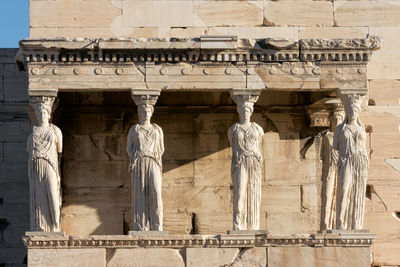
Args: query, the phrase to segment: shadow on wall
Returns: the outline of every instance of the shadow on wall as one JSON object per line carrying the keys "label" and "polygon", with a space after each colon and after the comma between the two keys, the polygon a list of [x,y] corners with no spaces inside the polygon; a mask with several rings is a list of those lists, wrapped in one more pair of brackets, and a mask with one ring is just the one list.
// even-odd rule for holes
{"label": "shadow on wall", "polygon": [[[163,187],[164,229],[172,233],[221,233],[232,227],[232,186],[230,174],[231,154],[227,133],[230,126],[238,120],[236,107],[227,92],[169,92],[160,94],[151,123],[157,123],[164,131],[165,152],[163,156]],[[62,186],[63,190],[62,229],[72,235],[103,234],[124,234],[129,230],[130,220],[130,174],[128,170],[129,158],[125,150],[127,133],[130,127],[138,122],[136,108],[129,92],[105,93],[59,93],[60,102],[55,114],[55,123],[61,128],[64,138],[64,147],[62,165]],[[270,116],[278,118],[279,128],[267,117],[268,112],[276,112],[276,106],[295,105],[306,105],[310,99],[297,93],[295,98],[292,93],[262,93],[255,109],[252,119],[264,128],[267,134],[264,143],[281,142],[290,149],[276,145],[263,146],[265,165],[269,165],[269,169],[264,172],[264,186],[277,184],[276,178],[270,167],[275,163],[274,159],[282,160],[287,157],[295,159],[299,165],[302,161],[299,152],[301,148],[300,132],[307,137],[314,134],[312,130],[305,127],[307,119],[304,112],[287,117],[287,112],[278,111],[285,116]],[[293,192],[295,199],[300,199],[300,188],[298,185]],[[261,226],[266,228],[267,220],[262,218]],[[268,206],[264,206],[264,214],[267,218]],[[294,203],[299,210],[302,204]],[[297,166],[292,162],[291,166]]]}

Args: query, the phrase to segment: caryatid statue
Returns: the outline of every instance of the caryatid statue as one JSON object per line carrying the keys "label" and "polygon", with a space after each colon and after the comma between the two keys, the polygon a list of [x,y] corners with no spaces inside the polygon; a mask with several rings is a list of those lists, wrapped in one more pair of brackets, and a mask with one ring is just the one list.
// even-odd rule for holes
{"label": "caryatid statue", "polygon": [[233,230],[259,230],[260,226],[261,181],[262,165],[263,162],[260,147],[264,133],[263,129],[257,123],[249,121],[253,111],[253,104],[258,100],[258,95],[244,94],[238,94],[232,93],[232,96],[237,105],[237,109],[239,116],[240,122],[233,124],[228,131],[228,136],[232,149],[231,175],[234,187],[233,214]]}
{"label": "caryatid statue", "polygon": [[163,206],[161,193],[162,185],[162,155],[164,151],[163,135],[163,131],[158,125],[149,123],[154,110],[154,105],[159,97],[152,95],[132,95],[137,106],[139,123],[132,126],[129,131],[127,139],[127,151],[130,157],[130,161],[129,168],[132,173],[132,200],[131,204],[132,212],[132,222],[134,231],[163,231]]}
{"label": "caryatid statue", "polygon": [[344,111],[341,103],[339,99],[333,99],[327,101],[325,104],[326,108],[329,112],[329,116],[330,126],[328,131],[323,134],[322,139],[321,157],[323,162],[322,175],[322,202],[321,206],[322,228],[324,230],[330,230],[334,229],[336,217],[336,200],[338,177],[337,165],[338,159],[338,151],[333,148],[333,140],[334,132],[337,126],[338,125],[343,122],[344,116]]}
{"label": "caryatid statue", "polygon": [[363,228],[363,224],[365,199],[368,162],[368,158],[366,146],[366,134],[364,126],[361,122],[359,115],[363,96],[356,94],[342,95],[342,101],[344,105],[345,113],[345,118],[343,122],[336,127],[334,135],[333,148],[338,150],[338,184],[337,195],[336,218],[336,229],[343,230],[358,230]]}
{"label": "caryatid statue", "polygon": [[29,136],[27,142],[27,153],[29,153],[28,168],[28,172],[30,191],[30,223],[31,231],[54,232],[60,231],[61,192],[60,188],[59,155],[62,151],[62,134],[59,128],[49,122],[52,111],[52,107],[55,97],[45,96],[31,96],[30,100],[38,121],[37,125],[33,126],[32,132]]}

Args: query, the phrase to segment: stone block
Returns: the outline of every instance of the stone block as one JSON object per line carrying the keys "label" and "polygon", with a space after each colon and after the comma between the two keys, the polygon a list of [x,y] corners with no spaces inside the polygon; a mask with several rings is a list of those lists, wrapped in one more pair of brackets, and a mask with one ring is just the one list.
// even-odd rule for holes
{"label": "stone block", "polygon": [[267,249],[262,247],[253,247],[255,248],[243,249],[240,254],[234,261],[231,266],[234,267],[239,267],[243,266],[250,267],[256,267],[267,266]]}
{"label": "stone block", "polygon": [[4,64],[4,101],[28,101],[28,90],[27,92],[28,84],[28,76],[26,72],[19,72],[16,64]]}
{"label": "stone block", "polygon": [[195,159],[194,146],[194,136],[191,134],[164,134],[164,139],[165,151],[163,155],[163,160],[185,160],[187,161]]}
{"label": "stone block", "polygon": [[299,266],[316,267],[318,266],[335,267],[370,266],[370,247],[270,247],[267,249],[268,259],[268,267],[295,267]]}
{"label": "stone block", "polygon": [[124,1],[122,17],[124,27],[146,27],[158,26],[171,27],[194,26],[193,11],[193,1]]}
{"label": "stone block", "polygon": [[[397,37],[400,33],[400,27],[369,27],[369,34],[373,35],[377,35],[381,37],[384,41],[382,48],[374,52],[368,65],[367,72],[368,79],[377,80],[384,80],[400,79],[400,73],[396,70],[400,68],[400,53],[397,52],[400,45],[400,41]],[[380,1],[375,3],[381,3]],[[351,3],[352,1],[347,2]],[[400,16],[397,17],[400,19]],[[373,1],[370,3],[374,3]],[[384,19],[383,17],[380,19]]]}
{"label": "stone block", "polygon": [[0,143],[0,163],[3,163],[4,159],[4,144],[2,143]]}
{"label": "stone block", "polygon": [[300,185],[301,203],[301,211],[305,212],[308,211],[312,212],[316,212],[316,211],[318,207],[318,203],[320,196],[318,193],[317,185],[315,184],[303,184],[305,185]]}
{"label": "stone block", "polygon": [[71,134],[85,135],[96,134],[96,135],[104,133],[113,134],[127,134],[132,124],[130,124],[128,129],[123,129],[123,119],[121,113],[113,111],[108,110],[107,112],[103,110],[99,107],[97,111],[99,113],[85,113],[80,110],[66,110],[64,114],[63,129],[67,130],[63,133],[64,135]]}
{"label": "stone block", "polygon": [[29,223],[29,204],[27,203],[4,203],[4,204],[0,206],[0,218],[6,218],[10,223],[11,224],[25,224]]}
{"label": "stone block", "polygon": [[65,160],[86,161],[90,160],[95,161],[106,161],[129,160],[129,158],[125,148],[126,140],[126,135],[110,134],[101,134],[79,135],[74,134],[70,135],[66,135],[64,138],[64,142],[69,149],[64,149],[63,158]]}
{"label": "stone block", "polygon": [[334,26],[333,13],[333,3],[328,1],[265,1],[264,12],[264,25],[271,26]]}
{"label": "stone block", "polygon": [[387,163],[385,158],[373,158],[369,160],[368,177],[368,182],[366,183],[373,183],[377,181],[385,181],[389,183],[394,181],[398,181],[398,178],[399,172]]}
{"label": "stone block", "polygon": [[124,223],[127,224],[130,217],[130,191],[129,187],[123,187],[105,188],[94,184],[91,187],[77,188],[64,187],[63,204],[61,212],[62,231],[65,231],[67,235],[112,234],[124,234]]}
{"label": "stone block", "polygon": [[[121,14],[122,10],[112,5],[111,1],[80,1],[60,0],[58,1],[31,1],[30,10],[30,26],[34,28],[38,27],[59,28],[109,28],[115,17]],[[64,11],[68,9],[68,13]]]}
{"label": "stone block", "polygon": [[232,264],[235,260],[239,253],[239,248],[186,248],[186,267],[197,267],[220,266],[224,266]]}
{"label": "stone block", "polygon": [[370,212],[366,210],[364,214],[365,214],[364,223],[364,229],[369,229],[371,233],[375,233],[379,239],[376,243],[380,243],[382,240],[389,240],[392,238],[398,238],[400,231],[400,225],[399,220],[395,217],[391,211],[387,212]]}
{"label": "stone block", "polygon": [[264,183],[271,185],[295,185],[313,182],[317,181],[316,180],[316,164],[314,160],[291,160],[285,161],[281,159],[277,159],[275,160],[264,160]]}
{"label": "stone block", "polygon": [[299,28],[297,27],[268,27],[262,26],[260,27],[223,27],[213,28],[216,30],[226,32],[227,35],[233,35],[238,36],[238,38],[261,39],[270,38],[274,39],[282,38],[292,40],[298,40],[298,36]]}
{"label": "stone block", "polygon": [[19,263],[22,263],[27,254],[27,250],[25,246],[21,245],[11,246],[6,246],[2,245],[0,248],[0,256],[1,262],[5,264],[7,266],[8,264],[13,267]]}
{"label": "stone block", "polygon": [[281,138],[279,134],[275,132],[269,132],[264,134],[263,139],[263,156],[265,160],[281,160],[285,159],[285,161],[291,161],[300,159],[300,142],[298,134],[294,133],[293,134],[295,138],[289,139],[285,139]]}
{"label": "stone block", "polygon": [[198,234],[224,234],[228,230],[232,229],[233,225],[233,220],[232,207],[230,210],[226,210],[218,213],[204,212],[196,212],[195,222],[196,224]]}
{"label": "stone block", "polygon": [[202,159],[194,161],[194,186],[232,186],[231,171],[231,160],[227,159],[223,160],[221,159],[217,160],[213,159],[207,160]]}
{"label": "stone block", "polygon": [[[1,77],[0,86],[0,101],[4,101],[4,85],[3,81],[4,73],[4,64],[1,64],[0,62],[0,79]],[[1,49],[0,52],[1,54]]]}
{"label": "stone block", "polygon": [[270,212],[299,212],[301,207],[300,206],[301,202],[300,195],[300,186],[289,186],[283,185],[279,186],[275,186],[263,185],[262,190],[261,211],[269,213]]}
{"label": "stone block", "polygon": [[26,151],[26,143],[4,143],[4,162],[7,163],[26,163],[28,160],[28,155]]}
{"label": "stone block", "polygon": [[374,191],[377,192],[372,194],[373,201],[375,200],[372,204],[372,211],[385,211],[386,209],[390,212],[400,211],[400,182],[393,182],[385,184],[381,185],[373,184]]}
{"label": "stone block", "polygon": [[164,212],[163,223],[163,229],[169,233],[170,234],[189,234],[192,230],[192,214],[189,212],[184,211],[180,212],[176,212]]}
{"label": "stone block", "polygon": [[26,121],[6,121],[0,122],[0,132],[2,133],[0,136],[0,141],[3,142],[26,142],[28,137],[30,133],[30,125],[29,121],[25,120]]}
{"label": "stone block", "polygon": [[395,1],[335,1],[334,8],[334,12],[335,26],[367,26],[371,27],[376,26],[400,26],[400,6],[399,2]]}
{"label": "stone block", "polygon": [[[265,229],[271,234],[282,234],[305,233],[314,233],[318,230],[319,226],[319,222],[316,214],[308,211],[306,212],[267,212],[265,225]],[[308,266],[307,264],[303,266]]]}
{"label": "stone block", "polygon": [[337,38],[366,38],[368,34],[368,27],[307,27],[298,30],[299,39],[316,38],[324,38],[328,39]]}
{"label": "stone block", "polygon": [[[61,219],[61,229],[68,235],[102,235],[106,234],[111,235],[120,235],[124,233],[124,228],[123,224],[124,216],[123,210],[117,208],[117,207],[103,203],[96,203],[97,206],[102,205],[103,207],[99,210],[91,205],[93,203],[71,204],[66,203],[62,208]],[[75,212],[71,212],[72,209]]]}
{"label": "stone block", "polygon": [[4,163],[0,164],[0,180],[4,182],[9,181],[14,181],[26,182],[28,179],[28,171],[27,162],[23,162],[25,163]]}
{"label": "stone block", "polygon": [[[218,159],[218,156],[225,157],[225,160],[228,155],[227,151],[228,153],[229,142],[226,134],[218,134],[212,133],[214,134],[198,134],[193,136],[195,146],[194,149],[196,159]],[[225,149],[227,150],[224,154],[224,151]]]}
{"label": "stone block", "polygon": [[194,24],[197,26],[259,26],[263,24],[263,1],[228,1],[230,2],[222,1],[194,1]]}
{"label": "stone block", "polygon": [[5,243],[15,245],[23,245],[22,237],[24,236],[26,232],[30,230],[30,227],[29,222],[24,223],[26,224],[21,224],[11,223],[5,230],[3,234],[4,242]]}
{"label": "stone block", "polygon": [[15,64],[15,57],[19,49],[20,48],[0,48],[0,64]]}
{"label": "stone block", "polygon": [[[400,118],[395,114],[390,113],[390,107],[387,112],[377,112],[372,109],[371,110],[371,106],[364,108],[360,113],[361,120],[367,127],[372,125],[372,132],[377,133],[396,134],[400,132]],[[395,94],[393,92],[393,98],[395,98]],[[384,94],[384,92],[381,93]]]}
{"label": "stone block", "polygon": [[371,136],[371,145],[372,149],[371,158],[377,159],[380,158],[397,158],[399,153],[397,148],[400,141],[400,136],[397,132],[397,134],[390,134],[381,133],[383,134],[377,133],[372,133]]}
{"label": "stone block", "polygon": [[190,162],[185,164],[173,161],[163,162],[163,169],[162,180],[163,186],[188,186],[190,187],[194,185],[194,162]]}
{"label": "stone block", "polygon": [[183,38],[187,39],[198,38],[199,36],[208,34],[209,35],[228,35],[228,28],[220,27],[203,27],[199,26],[197,27],[159,27],[158,30],[158,37],[161,38]]}
{"label": "stone block", "polygon": [[222,114],[212,114],[211,117],[209,113],[198,114],[195,120],[195,132],[201,134],[219,134],[227,136],[227,132],[229,128],[232,124],[236,123],[238,115],[234,113]]}
{"label": "stone block", "polygon": [[67,187],[72,188],[88,187],[96,185],[100,185],[105,188],[113,187],[113,188],[130,186],[131,180],[131,174],[128,169],[129,161],[113,160],[83,161],[69,161],[65,160],[62,165],[63,171],[63,182]]}
{"label": "stone block", "polygon": [[400,105],[400,80],[369,80],[369,99],[372,99],[376,106],[380,106],[393,105],[397,106]]}
{"label": "stone block", "polygon": [[164,211],[167,212],[176,212],[179,210],[188,210],[186,211],[197,213],[206,211],[212,214],[229,211],[232,209],[230,188],[228,187],[194,186],[196,187],[164,187],[162,192]]}
{"label": "stone block", "polygon": [[377,238],[373,246],[373,260],[372,264],[376,266],[397,266],[400,261],[400,256],[398,252],[400,249],[400,241],[399,243],[398,238],[393,238],[387,237],[383,239]]}
{"label": "stone block", "polygon": [[5,182],[0,182],[1,188],[2,186],[3,198],[3,202],[6,203],[21,203],[28,204],[29,202],[29,184],[27,179],[26,181],[22,182],[23,181]]}
{"label": "stone block", "polygon": [[179,249],[157,248],[137,248],[133,249],[117,249],[113,251],[108,251],[107,256],[110,255],[107,259],[107,267],[118,267],[123,266],[130,267],[153,266],[166,266],[164,267],[171,266],[185,266],[185,260],[181,253]]}
{"label": "stone block", "polygon": [[62,266],[75,267],[85,266],[90,267],[106,267],[106,248],[91,248],[89,249],[30,249],[28,252],[28,265],[34,267],[53,266],[64,267]]}

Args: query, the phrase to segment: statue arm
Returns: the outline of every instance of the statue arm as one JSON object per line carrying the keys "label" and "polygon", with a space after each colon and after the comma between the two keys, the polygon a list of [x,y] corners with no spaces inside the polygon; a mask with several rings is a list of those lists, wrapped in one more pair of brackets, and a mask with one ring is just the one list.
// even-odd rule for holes
{"label": "statue arm", "polygon": [[228,131],[227,133],[229,142],[232,147],[232,126],[231,126]]}
{"label": "statue arm", "polygon": [[54,126],[57,138],[56,145],[57,151],[58,153],[62,153],[63,144],[63,140],[62,133],[60,129],[58,127]]}
{"label": "statue arm", "polygon": [[33,148],[32,145],[33,147],[32,140],[32,134],[30,134],[27,140],[26,152],[29,154],[29,152],[30,154]]}
{"label": "statue arm", "polygon": [[336,126],[335,132],[334,130],[333,143],[332,148],[335,150],[339,150],[339,139],[338,141],[340,130],[341,129],[338,129],[343,127],[340,127],[340,124],[337,128]]}
{"label": "statue arm", "polygon": [[164,152],[165,151],[164,144],[164,140],[163,142],[164,137],[163,132],[161,128],[159,128],[160,130],[160,157]]}

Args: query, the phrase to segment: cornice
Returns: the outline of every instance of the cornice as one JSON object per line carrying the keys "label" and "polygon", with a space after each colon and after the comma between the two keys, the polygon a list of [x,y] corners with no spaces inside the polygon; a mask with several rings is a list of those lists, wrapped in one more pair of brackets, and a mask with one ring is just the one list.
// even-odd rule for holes
{"label": "cornice", "polygon": [[235,36],[200,36],[199,38],[187,39],[179,39],[175,38],[169,39],[148,38],[134,39],[116,39],[110,38],[106,39],[74,38],[42,39],[27,39],[20,41],[20,49],[16,59],[21,70],[26,69],[26,64],[33,63],[55,63],[59,64],[70,63],[94,63],[114,63],[145,62],[164,63],[195,62],[229,62],[233,63],[240,62],[289,62],[297,61],[318,62],[327,62],[364,63],[369,61],[371,53],[382,46],[382,40],[376,36],[370,36],[366,38],[342,39],[302,39],[298,41],[294,41],[283,39],[239,39]]}

